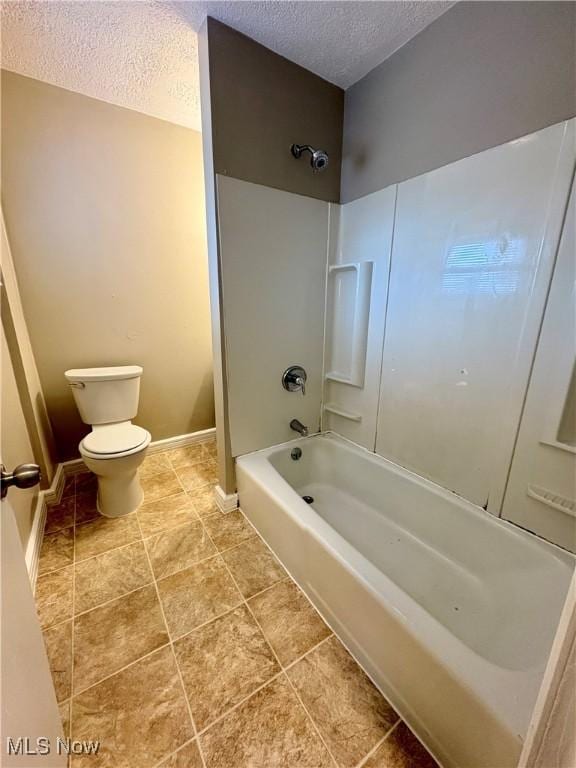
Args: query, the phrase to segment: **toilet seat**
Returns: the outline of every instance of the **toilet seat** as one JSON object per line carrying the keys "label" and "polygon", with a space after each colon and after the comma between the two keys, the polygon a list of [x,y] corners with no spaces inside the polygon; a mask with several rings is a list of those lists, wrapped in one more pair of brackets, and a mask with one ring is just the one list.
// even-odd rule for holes
{"label": "toilet seat", "polygon": [[95,427],[81,442],[79,447],[81,454],[91,458],[103,460],[118,458],[136,453],[144,449],[151,441],[151,434],[146,430],[129,422]]}

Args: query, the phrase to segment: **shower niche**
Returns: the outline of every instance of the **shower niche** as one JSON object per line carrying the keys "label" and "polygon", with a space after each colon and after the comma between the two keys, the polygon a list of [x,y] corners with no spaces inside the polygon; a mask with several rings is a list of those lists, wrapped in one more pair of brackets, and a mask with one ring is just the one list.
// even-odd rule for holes
{"label": "shower niche", "polygon": [[327,340],[326,379],[356,387],[364,387],[368,328],[370,312],[370,302],[373,262],[365,261],[361,262],[332,265],[328,268]]}

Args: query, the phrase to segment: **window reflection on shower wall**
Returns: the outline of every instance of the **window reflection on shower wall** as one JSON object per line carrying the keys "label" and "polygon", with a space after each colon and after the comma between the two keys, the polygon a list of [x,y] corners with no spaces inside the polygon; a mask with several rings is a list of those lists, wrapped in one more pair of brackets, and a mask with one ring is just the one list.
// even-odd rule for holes
{"label": "window reflection on shower wall", "polygon": [[558,168],[563,149],[568,153],[566,127],[563,123],[399,184],[398,192],[378,423],[377,452],[402,464],[498,514],[505,481],[554,260],[554,248],[566,202],[570,162],[564,175]]}

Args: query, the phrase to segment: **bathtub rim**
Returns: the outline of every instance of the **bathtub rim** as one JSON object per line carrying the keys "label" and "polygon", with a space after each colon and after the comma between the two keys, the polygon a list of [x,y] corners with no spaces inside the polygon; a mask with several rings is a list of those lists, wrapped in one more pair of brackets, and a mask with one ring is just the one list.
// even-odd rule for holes
{"label": "bathtub rim", "polygon": [[[297,446],[310,440],[327,439],[332,439],[336,442],[341,442],[365,456],[371,463],[382,464],[396,474],[405,475],[421,487],[428,488],[437,495],[458,503],[474,513],[479,513],[483,519],[490,519],[512,533],[518,535],[522,538],[526,536],[534,543],[546,550],[566,565],[576,571],[576,553],[571,552],[523,527],[488,510],[467,499],[456,492],[446,488],[406,467],[391,460],[341,435],[333,430],[326,430],[313,433],[305,437],[296,437],[291,440],[234,457],[234,461],[244,465],[244,460],[253,457],[268,455],[290,446]],[[296,491],[282,477],[282,479],[302,502]]]}

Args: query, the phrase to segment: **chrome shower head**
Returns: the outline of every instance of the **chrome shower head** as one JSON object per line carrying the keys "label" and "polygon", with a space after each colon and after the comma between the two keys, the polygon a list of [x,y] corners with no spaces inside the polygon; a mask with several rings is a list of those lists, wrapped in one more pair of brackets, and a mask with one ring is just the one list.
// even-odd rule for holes
{"label": "chrome shower head", "polygon": [[310,152],[311,157],[310,162],[311,166],[315,172],[320,172],[326,169],[329,163],[329,159],[328,155],[325,151],[320,149],[316,150],[309,145],[305,145],[293,144],[291,147],[291,154],[297,159],[299,159],[304,151]]}

